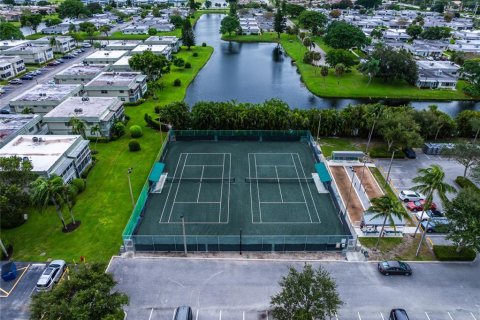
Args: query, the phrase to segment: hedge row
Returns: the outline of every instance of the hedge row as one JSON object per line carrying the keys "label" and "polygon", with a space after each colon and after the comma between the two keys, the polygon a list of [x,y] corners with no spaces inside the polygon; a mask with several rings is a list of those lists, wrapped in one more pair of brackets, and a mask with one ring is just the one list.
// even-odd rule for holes
{"label": "hedge row", "polygon": [[462,188],[471,188],[476,191],[480,193],[480,189],[469,179],[465,177],[461,176],[458,176],[455,180],[456,183]]}

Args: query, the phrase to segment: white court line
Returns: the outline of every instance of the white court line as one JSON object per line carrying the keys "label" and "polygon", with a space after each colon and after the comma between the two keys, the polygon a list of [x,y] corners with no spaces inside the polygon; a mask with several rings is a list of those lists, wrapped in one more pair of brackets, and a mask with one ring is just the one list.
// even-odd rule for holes
{"label": "white court line", "polygon": [[[162,221],[163,215],[167,204],[169,199],[170,193],[172,189],[173,184],[170,184],[168,193],[162,211],[159,221],[160,224]],[[183,153],[181,153],[179,158],[177,162],[177,165],[175,169],[173,177],[175,177],[177,172],[178,167],[180,163],[181,159],[183,155]],[[168,220],[167,222],[169,222]]]}
{"label": "white court line", "polygon": [[357,312],[359,320],[363,320],[362,319],[359,312]]}
{"label": "white court line", "polygon": [[220,224],[221,220],[221,212],[222,208],[223,194],[224,177],[225,161],[225,154],[223,154],[222,169],[222,178],[221,187],[220,198],[220,202],[218,216],[218,221]]}
{"label": "white court line", "polygon": [[197,309],[196,314],[196,315],[195,319],[198,320],[199,310],[200,309]]}
{"label": "white court line", "polygon": [[194,202],[192,201],[193,202],[184,201],[186,202],[182,201],[176,201],[175,204],[219,204],[220,202]]}
{"label": "white court line", "polygon": [[293,167],[295,166],[289,165],[264,165],[260,164],[260,165],[257,166],[260,167]]}
{"label": "white court line", "polygon": [[151,311],[148,319],[150,320],[152,317],[152,313],[153,315],[154,308],[151,308]]}
{"label": "white court line", "polygon": [[[305,203],[306,208],[310,219],[310,222],[313,222],[308,206],[305,195],[302,185],[300,181],[300,186]],[[295,166],[295,170],[298,178],[300,179],[300,176],[298,171],[297,168],[293,154],[290,154],[293,162]]]}
{"label": "white court line", "polygon": [[187,162],[189,154],[187,153],[185,157],[185,159],[183,163],[182,170],[180,176],[179,182],[177,186],[173,201],[173,204],[172,204],[168,220],[169,224],[171,220],[171,216],[173,212],[173,208],[174,208],[176,202],[176,198],[178,194],[179,188],[181,184],[181,180],[183,176],[184,171],[186,162]]}
{"label": "white court line", "polygon": [[[321,222],[320,216],[315,203],[311,189],[309,184],[307,182],[307,187],[309,191],[311,198],[311,199],[313,203],[316,214],[320,224]],[[299,161],[300,167],[301,168],[305,179],[307,179],[307,177],[301,161],[300,157],[298,153],[296,153],[296,155]],[[301,182],[300,183],[301,185]]]}
{"label": "white court line", "polygon": [[278,173],[277,166],[274,166],[275,168],[276,175],[278,183],[279,192],[280,192],[281,201],[283,204],[284,200],[283,202],[283,197],[281,188],[280,181]]}
{"label": "white court line", "polygon": [[222,167],[222,165],[218,164],[220,165],[210,165],[207,164],[203,165],[185,165],[185,167]]}
{"label": "white court line", "polygon": [[201,183],[204,173],[204,168],[206,167],[202,166],[202,170],[200,180],[198,192],[197,197],[197,202],[196,200],[197,204],[199,202],[200,192],[201,194],[202,181]]}
{"label": "white court line", "polygon": [[380,313],[382,320],[385,320],[383,315],[384,314],[380,312]]}
{"label": "white court line", "polygon": [[266,202],[259,202],[262,204],[304,204],[304,202],[284,202],[286,201],[281,202],[277,202],[271,201],[273,202],[268,201]]}
{"label": "white court line", "polygon": [[[259,203],[261,202],[260,195],[259,182],[257,178],[257,188],[258,198],[259,214],[260,222],[262,222],[261,204]],[[253,154],[254,158],[255,170],[255,177],[258,178],[258,172],[257,167],[256,154]]]}
{"label": "white court line", "polygon": [[[251,211],[252,221],[252,225],[254,222],[253,205],[253,199],[252,190],[252,186],[251,182],[249,187],[250,189]],[[251,176],[251,172],[250,153],[248,155],[249,176]]]}
{"label": "white court line", "polygon": [[477,320],[473,313],[471,311],[470,314],[474,320]]}
{"label": "white court line", "polygon": [[425,314],[428,320],[430,320],[430,318],[427,312],[425,312]]}
{"label": "white court line", "polygon": [[454,320],[450,313],[448,311],[447,313],[449,316],[451,320]]}
{"label": "white court line", "polygon": [[230,180],[231,176],[231,170],[232,166],[231,163],[231,159],[232,157],[230,152],[229,155],[229,174],[228,179],[229,177],[228,189],[227,206],[227,223],[229,223],[229,218],[230,210],[229,212],[230,206],[230,202],[231,188],[231,184]]}

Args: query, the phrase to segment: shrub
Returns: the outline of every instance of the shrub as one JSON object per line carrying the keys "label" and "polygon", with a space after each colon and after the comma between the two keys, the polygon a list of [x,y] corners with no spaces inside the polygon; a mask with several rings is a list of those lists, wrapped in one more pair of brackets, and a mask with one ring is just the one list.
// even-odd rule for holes
{"label": "shrub", "polygon": [[141,150],[140,143],[136,140],[130,140],[129,145],[129,150],[132,152],[140,151]]}
{"label": "shrub", "polygon": [[89,173],[93,167],[96,161],[95,157],[92,157],[92,163],[87,166],[82,173],[81,176],[84,179],[86,179]]}
{"label": "shrub", "polygon": [[113,136],[117,138],[123,136],[125,133],[125,125],[121,122],[116,122],[111,129],[112,133]]}
{"label": "shrub", "polygon": [[472,261],[475,259],[476,255],[475,251],[469,248],[462,248],[460,252],[457,252],[457,247],[453,246],[440,246],[434,245],[433,250],[438,260],[443,261]]}
{"label": "shrub", "polygon": [[82,193],[85,189],[86,185],[85,180],[80,178],[76,178],[71,181],[71,184],[77,188],[78,194]]}
{"label": "shrub", "polygon": [[462,188],[471,188],[476,191],[479,192],[480,192],[480,190],[471,180],[467,178],[462,176],[458,176],[455,180],[456,183]]}
{"label": "shrub", "polygon": [[137,106],[143,103],[144,101],[145,103],[145,99],[141,98],[134,102],[126,102],[125,101],[124,106]]}
{"label": "shrub", "polygon": [[177,79],[174,80],[173,85],[177,87],[180,87],[181,85],[181,80],[177,78]]}
{"label": "shrub", "polygon": [[143,134],[141,127],[138,125],[134,125],[130,127],[129,131],[132,138],[138,138],[142,136]]}
{"label": "shrub", "polygon": [[202,44],[202,47],[206,47],[207,45],[204,41]]}
{"label": "shrub", "polygon": [[192,63],[187,62],[186,61],[185,66],[186,69],[190,69],[192,67],[191,64]]}
{"label": "shrub", "polygon": [[195,52],[191,55],[194,57],[198,57],[199,56],[197,52]]}

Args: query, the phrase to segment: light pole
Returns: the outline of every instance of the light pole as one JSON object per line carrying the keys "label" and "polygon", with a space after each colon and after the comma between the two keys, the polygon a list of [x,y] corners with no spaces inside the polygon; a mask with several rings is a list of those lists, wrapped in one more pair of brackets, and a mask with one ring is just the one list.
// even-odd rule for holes
{"label": "light pole", "polygon": [[364,163],[362,171],[362,175],[360,181],[360,188],[363,184],[364,174],[365,173],[366,163],[367,160],[369,147],[376,123],[381,113],[379,110],[375,118],[374,119],[371,130],[370,130],[367,143],[365,152]]}
{"label": "light pole", "polygon": [[127,174],[129,186],[130,195],[132,203],[132,207],[135,208],[135,202],[134,198],[133,193],[131,182],[130,176],[133,170],[133,168],[128,168]]}
{"label": "light pole", "polygon": [[392,154],[390,162],[388,171],[385,184],[384,187],[386,187],[387,186],[390,174],[391,168],[393,161],[396,150],[394,149],[392,153]]}
{"label": "light pole", "polygon": [[[416,253],[416,258],[419,254],[419,252],[421,248],[423,242],[427,233],[427,231],[429,226],[430,220],[432,218],[428,218],[427,221],[425,228],[425,230],[423,230],[423,233],[418,246]],[[421,223],[420,221],[419,225]]]}
{"label": "light pole", "polygon": [[182,223],[183,242],[184,244],[184,256],[187,256],[187,246],[186,237],[185,224],[185,220],[183,215],[181,216],[180,216]]}
{"label": "light pole", "polygon": [[319,121],[317,131],[317,144],[319,139],[320,125],[321,127],[322,114],[320,113]]}

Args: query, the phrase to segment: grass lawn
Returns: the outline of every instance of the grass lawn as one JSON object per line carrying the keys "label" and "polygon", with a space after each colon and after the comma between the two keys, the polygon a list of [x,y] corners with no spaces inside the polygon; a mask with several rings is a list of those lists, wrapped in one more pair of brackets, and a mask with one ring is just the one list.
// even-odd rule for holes
{"label": "grass lawn", "polygon": [[433,252],[432,252],[424,241],[418,257],[415,256],[416,251],[420,240],[420,234],[417,234],[416,238],[412,238],[410,235],[406,235],[402,238],[382,238],[377,251],[374,250],[378,238],[374,237],[360,237],[359,240],[364,246],[370,249],[370,254],[371,258],[381,260],[391,260],[416,261],[433,261],[437,260]]}
{"label": "grass lawn", "polygon": [[[394,81],[387,83],[380,79],[374,79],[368,85],[368,78],[355,69],[351,70],[340,77],[334,76],[334,70],[330,68],[330,73],[325,79],[320,75],[320,71],[318,67],[303,63],[303,57],[307,50],[297,37],[285,34],[281,34],[280,42],[286,52],[295,62],[300,72],[303,81],[308,89],[316,95],[321,97],[344,98],[388,98],[392,99],[427,100],[469,100],[471,98],[463,94],[461,88],[467,84],[463,81],[458,81],[457,91],[449,90],[423,90],[410,85],[403,81]],[[249,42],[278,42],[276,33],[272,32],[267,32],[260,35],[225,35],[221,38],[228,41]],[[322,37],[314,37],[314,42],[327,52],[332,49],[324,43]]]}
{"label": "grass lawn", "polygon": [[354,144],[351,138],[329,137],[320,137],[320,144],[322,152],[325,157],[330,157],[333,151],[351,151],[362,150],[358,144]]}
{"label": "grass lawn", "polygon": [[[166,85],[166,89],[158,94],[159,101],[148,100],[142,105],[126,108],[126,112],[131,118],[127,126],[140,125],[143,130],[143,137],[139,138],[142,150],[134,153],[128,151],[129,134],[111,143],[99,143],[97,147],[99,152],[96,156],[98,161],[87,178],[87,188],[78,198],[74,211],[77,219],[82,221],[80,228],[69,234],[62,234],[61,225],[52,207],[47,208],[44,213],[32,212],[24,225],[12,230],[2,230],[2,237],[14,244],[14,259],[25,261],[43,261],[56,258],[64,259],[69,262],[77,261],[82,254],[89,261],[106,262],[113,255],[117,253],[121,243],[121,234],[130,216],[132,208],[128,189],[127,168],[133,167],[131,178],[135,198],[139,194],[161,145],[159,132],[146,127],[143,117],[145,113],[153,113],[153,105],[166,104],[183,99],[188,85],[208,60],[213,52],[212,47],[194,47],[189,51],[182,49],[177,55],[192,64],[192,69],[179,69],[173,66],[171,72],[161,79]],[[173,87],[173,82],[177,78],[182,80],[182,87]],[[193,52],[200,54],[195,58],[191,56]]]}

